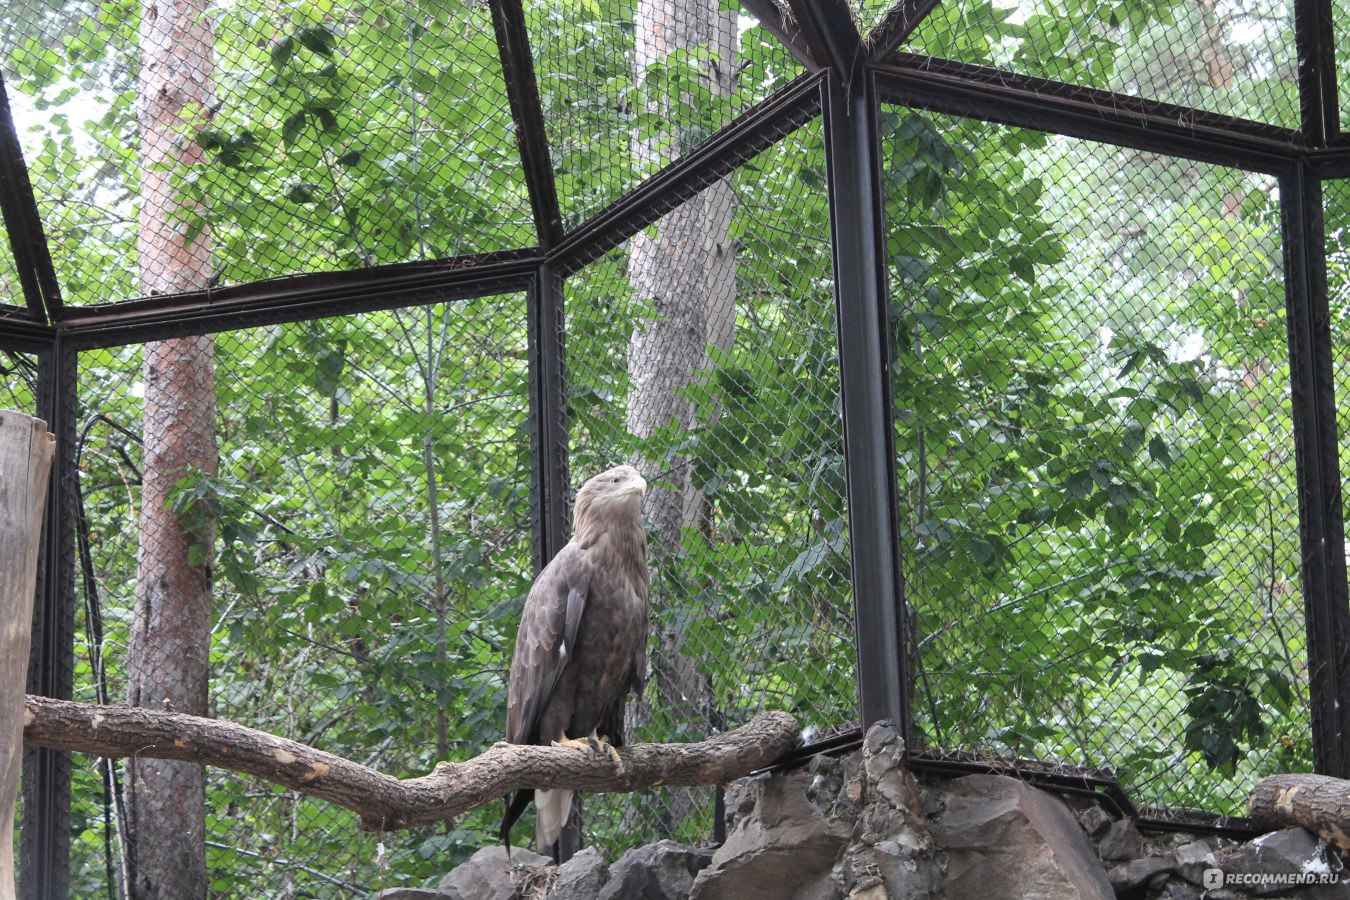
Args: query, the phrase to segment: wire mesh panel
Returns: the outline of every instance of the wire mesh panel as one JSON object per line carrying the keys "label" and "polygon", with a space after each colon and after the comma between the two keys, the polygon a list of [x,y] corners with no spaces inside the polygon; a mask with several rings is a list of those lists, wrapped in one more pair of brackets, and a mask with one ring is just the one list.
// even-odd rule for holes
{"label": "wire mesh panel", "polygon": [[[308,743],[399,776],[425,774],[440,759],[467,759],[502,737],[509,642],[531,574],[528,409],[523,296],[514,295],[221,334],[213,339],[218,470],[184,476],[173,489],[173,508],[183,516],[213,518],[217,535],[211,650],[211,715]],[[354,814],[254,779],[211,769],[207,784],[207,862],[212,891],[222,896],[346,896],[397,885],[423,885],[493,840],[501,807],[490,806],[439,828],[383,835],[363,835]],[[137,589],[137,548],[143,533],[143,398],[148,388],[139,347],[81,354],[81,480],[87,561],[79,700],[121,700],[132,672],[127,650]],[[114,824],[123,808],[92,774],[74,790],[81,832],[75,870],[87,879],[102,876],[104,815]]]}
{"label": "wire mesh panel", "polygon": [[[21,307],[25,305],[25,300],[7,231],[4,223],[0,220],[0,306],[6,305],[14,307]],[[0,318],[6,314],[0,309]]]}
{"label": "wire mesh panel", "polygon": [[885,152],[896,370],[897,446],[902,479],[905,575],[919,665],[914,707],[919,729],[929,745],[1116,770],[1137,801],[1240,815],[1255,778],[1275,771],[1306,771],[1312,765],[1277,190],[1271,177],[979,123],[888,108]]}
{"label": "wire mesh panel", "polygon": [[1300,126],[1292,4],[1282,0],[1165,0],[1147,3],[1118,0],[965,0],[937,5],[902,49],[964,63],[982,64],[1091,88],[1105,89],[1292,128]]}
{"label": "wire mesh panel", "polygon": [[560,4],[533,0],[525,4],[537,75],[565,225],[572,228],[667,163],[682,156],[745,109],[803,70],[786,49],[751,18],[736,13],[736,7],[714,0],[602,0],[590,3]]}
{"label": "wire mesh panel", "polygon": [[850,0],[849,5],[854,17],[856,25],[861,34],[865,36],[876,26],[880,23],[890,9],[900,4],[900,0]]}
{"label": "wire mesh panel", "polygon": [[[654,487],[644,506],[653,563],[653,617],[649,685],[642,704],[628,713],[634,739],[689,740],[742,723],[761,709],[787,709],[814,731],[857,719],[857,701],[826,196],[819,124],[797,131],[725,181],[710,186],[646,231],[566,281],[567,377],[573,482],[621,461],[637,464]],[[664,792],[586,799],[590,841],[614,851],[666,833],[688,842],[706,841],[712,833],[710,793]]]}
{"label": "wire mesh panel", "polygon": [[[1350,395],[1350,181],[1336,180],[1323,182],[1324,210],[1324,224],[1326,236],[1328,302],[1330,313],[1335,395],[1339,404],[1337,412],[1338,431],[1341,441],[1339,455],[1343,469],[1350,460],[1350,410],[1344,407],[1344,398]],[[1350,516],[1350,508],[1345,508],[1342,513]]]}
{"label": "wire mesh panel", "polygon": [[192,276],[172,289],[203,289],[290,274],[432,258],[531,245],[535,239],[489,12],[485,4],[201,1],[146,16],[138,3],[22,0],[5,13],[4,72],[65,296],[73,303],[108,302],[166,290],[142,281],[146,265],[191,262]]}
{"label": "wire mesh panel", "polygon": [[37,415],[38,365],[36,355],[5,350],[0,350],[0,409],[9,409],[33,415]]}

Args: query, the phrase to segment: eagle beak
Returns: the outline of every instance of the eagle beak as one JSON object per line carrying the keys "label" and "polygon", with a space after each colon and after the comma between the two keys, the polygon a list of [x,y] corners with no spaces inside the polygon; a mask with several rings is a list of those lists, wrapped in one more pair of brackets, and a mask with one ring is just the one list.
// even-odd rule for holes
{"label": "eagle beak", "polygon": [[636,477],[634,485],[634,492],[641,496],[646,494],[648,489],[648,485],[645,479],[640,475]]}

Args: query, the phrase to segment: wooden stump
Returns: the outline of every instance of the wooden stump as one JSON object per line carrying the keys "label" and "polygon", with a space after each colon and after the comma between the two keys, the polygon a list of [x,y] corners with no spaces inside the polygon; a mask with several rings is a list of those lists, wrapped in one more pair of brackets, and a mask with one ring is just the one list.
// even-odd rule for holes
{"label": "wooden stump", "polygon": [[43,421],[17,412],[0,410],[0,900],[12,900],[15,895],[15,871],[13,853],[14,811],[22,764],[25,691],[42,520],[55,441]]}
{"label": "wooden stump", "polygon": [[1253,818],[1259,826],[1271,828],[1302,826],[1343,851],[1350,851],[1350,781],[1312,774],[1271,775],[1259,781],[1249,798],[1249,807]]}

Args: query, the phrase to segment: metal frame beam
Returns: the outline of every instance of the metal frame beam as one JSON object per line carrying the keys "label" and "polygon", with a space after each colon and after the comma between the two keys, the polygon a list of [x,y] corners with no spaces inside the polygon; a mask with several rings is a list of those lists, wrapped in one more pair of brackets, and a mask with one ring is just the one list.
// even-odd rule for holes
{"label": "metal frame beam", "polygon": [[516,141],[530,198],[539,244],[546,249],[555,245],[564,233],[554,174],[522,0],[491,0],[490,5],[510,108],[516,128]]}
{"label": "metal frame beam", "polygon": [[1334,55],[1334,29],[1332,0],[1294,0],[1293,5],[1300,103],[1300,132],[1304,143],[1311,147],[1325,147],[1336,138],[1339,130],[1339,113]]}
{"label": "metal frame beam", "polygon": [[1323,199],[1320,179],[1310,166],[1300,162],[1280,178],[1290,361],[1291,398],[1294,426],[1311,703],[1312,734],[1316,772],[1350,779],[1350,603],[1348,599],[1331,328],[1327,293]]}
{"label": "metal frame beam", "polygon": [[883,100],[914,107],[1135,148],[1278,175],[1304,152],[1297,132],[1273,126],[1117,94],[952,61],[897,53],[874,68]]}
{"label": "metal frame beam", "polygon": [[31,319],[0,315],[0,349],[28,353],[39,353],[50,349],[55,341],[57,334],[56,330],[50,326],[32,321]]}
{"label": "metal frame beam", "polygon": [[535,249],[454,258],[430,263],[394,264],[373,269],[305,275],[207,292],[164,296],[120,304],[87,308],[70,307],[59,326],[66,341],[80,348],[105,347],[167,338],[446,301],[526,290],[533,281],[541,258]]}
{"label": "metal frame beam", "polygon": [[42,223],[13,121],[4,79],[0,75],[0,213],[3,217],[27,308],[34,317],[44,322],[54,321],[61,314],[61,296]]}
{"label": "metal frame beam", "polygon": [[938,6],[941,0],[904,0],[890,10],[864,39],[864,47],[870,61],[880,61],[901,45],[919,26],[929,13]]}
{"label": "metal frame beam", "polygon": [[822,86],[836,299],[848,511],[862,728],[889,719],[907,740],[910,732],[904,633],[905,622],[898,517],[899,501],[894,440],[887,274],[876,92],[870,75],[846,86],[833,71]]}
{"label": "metal frame beam", "polygon": [[[76,468],[77,353],[58,338],[40,357],[38,414],[57,438],[43,529],[27,686],[27,692],[60,699],[71,699],[74,679]],[[63,900],[69,892],[71,756],[67,752],[35,747],[24,750],[22,820],[20,832],[20,895],[28,900]]]}
{"label": "metal frame beam", "polygon": [[799,27],[805,43],[814,59],[834,70],[847,85],[850,81],[852,73],[861,66],[865,59],[862,42],[847,2],[843,0],[788,0],[788,4]]}
{"label": "metal frame beam", "polygon": [[806,66],[809,71],[817,71],[822,67],[807,45],[799,27],[790,17],[785,15],[783,9],[776,0],[742,0],[741,6],[760,22],[762,26],[779,40],[799,62]]}
{"label": "metal frame beam", "polygon": [[530,407],[533,448],[533,473],[532,486],[535,523],[534,546],[534,565],[536,574],[560,551],[567,541],[568,439],[564,374],[565,346],[564,292],[563,281],[551,265],[541,266],[528,295],[528,333],[530,368]]}

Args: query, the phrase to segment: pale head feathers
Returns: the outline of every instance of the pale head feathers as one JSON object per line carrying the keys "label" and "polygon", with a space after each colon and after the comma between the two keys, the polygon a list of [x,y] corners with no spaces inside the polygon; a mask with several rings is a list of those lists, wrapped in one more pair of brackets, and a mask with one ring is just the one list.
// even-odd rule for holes
{"label": "pale head feathers", "polygon": [[630,527],[636,522],[640,533],[640,502],[647,489],[647,483],[637,469],[629,465],[621,465],[605,471],[591,478],[582,485],[576,496],[573,539],[584,546],[590,544],[602,532],[613,526]]}

